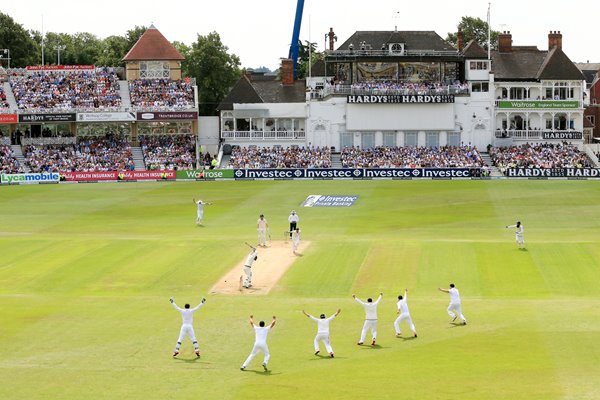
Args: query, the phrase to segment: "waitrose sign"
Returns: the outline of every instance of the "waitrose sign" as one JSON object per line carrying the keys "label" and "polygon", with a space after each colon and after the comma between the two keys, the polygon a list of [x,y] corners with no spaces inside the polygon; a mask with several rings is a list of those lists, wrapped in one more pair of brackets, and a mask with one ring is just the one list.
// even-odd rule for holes
{"label": "waitrose sign", "polygon": [[14,184],[31,183],[44,183],[59,182],[61,176],[57,173],[25,173],[21,174],[4,174],[0,175],[0,183]]}
{"label": "waitrose sign", "polygon": [[501,109],[575,109],[579,108],[579,101],[499,101],[497,107]]}
{"label": "waitrose sign", "polygon": [[195,180],[218,179],[228,178],[230,179],[234,178],[234,171],[231,169],[215,169],[211,170],[178,170],[176,173],[176,180]]}

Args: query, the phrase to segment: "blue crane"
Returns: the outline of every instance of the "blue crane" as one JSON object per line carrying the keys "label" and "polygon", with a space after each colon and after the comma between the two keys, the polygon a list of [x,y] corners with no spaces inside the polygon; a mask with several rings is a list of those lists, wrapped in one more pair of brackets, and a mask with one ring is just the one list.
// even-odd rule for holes
{"label": "blue crane", "polygon": [[289,58],[293,60],[293,73],[294,79],[297,79],[297,64],[299,52],[299,48],[300,44],[299,39],[303,10],[304,4],[304,0],[298,0],[294,25],[292,39],[290,47],[288,59]]}

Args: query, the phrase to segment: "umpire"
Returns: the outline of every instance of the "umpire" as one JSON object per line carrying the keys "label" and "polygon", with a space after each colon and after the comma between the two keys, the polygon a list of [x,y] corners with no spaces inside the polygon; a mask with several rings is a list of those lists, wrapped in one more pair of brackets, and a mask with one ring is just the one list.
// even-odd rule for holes
{"label": "umpire", "polygon": [[296,230],[297,223],[299,222],[299,217],[294,210],[292,210],[290,216],[288,217],[288,221],[290,225],[289,232],[290,230],[290,239],[292,235],[292,231]]}

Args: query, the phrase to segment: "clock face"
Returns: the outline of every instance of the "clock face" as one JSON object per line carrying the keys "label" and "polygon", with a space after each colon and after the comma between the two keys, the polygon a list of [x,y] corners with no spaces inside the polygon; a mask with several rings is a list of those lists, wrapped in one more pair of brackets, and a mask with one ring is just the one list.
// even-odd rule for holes
{"label": "clock face", "polygon": [[403,45],[395,43],[397,44],[392,44],[391,50],[394,52],[402,52],[402,46]]}

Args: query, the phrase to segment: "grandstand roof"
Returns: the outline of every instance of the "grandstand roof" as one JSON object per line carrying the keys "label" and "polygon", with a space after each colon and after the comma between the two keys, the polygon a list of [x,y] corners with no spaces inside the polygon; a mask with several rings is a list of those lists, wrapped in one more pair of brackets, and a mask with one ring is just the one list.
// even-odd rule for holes
{"label": "grandstand roof", "polygon": [[306,101],[306,84],[305,80],[297,80],[291,85],[282,85],[281,80],[278,80],[276,76],[264,76],[244,75],[238,81],[219,105],[217,110],[232,110],[234,104],[269,103],[300,103]]}
{"label": "grandstand roof", "polygon": [[362,42],[365,42],[366,45],[370,45],[372,49],[377,50],[384,45],[396,43],[405,43],[405,50],[422,50],[449,51],[456,50],[452,45],[444,40],[434,31],[357,31],[338,47],[338,50],[349,50],[349,45],[353,43],[354,49],[359,49]]}
{"label": "grandstand roof", "polygon": [[138,40],[125,56],[122,61],[160,61],[183,60],[185,59],[167,39],[162,34],[154,25],[151,25]]}
{"label": "grandstand roof", "polygon": [[598,72],[600,71],[600,63],[574,63],[580,69],[584,76],[587,84],[589,88],[594,81]]}
{"label": "grandstand roof", "polygon": [[583,74],[560,48],[555,47],[548,51],[541,51],[534,47],[522,46],[513,46],[511,52],[505,52],[493,51],[491,55],[492,59],[492,71],[495,75],[496,80],[536,81],[543,80],[584,80]]}

